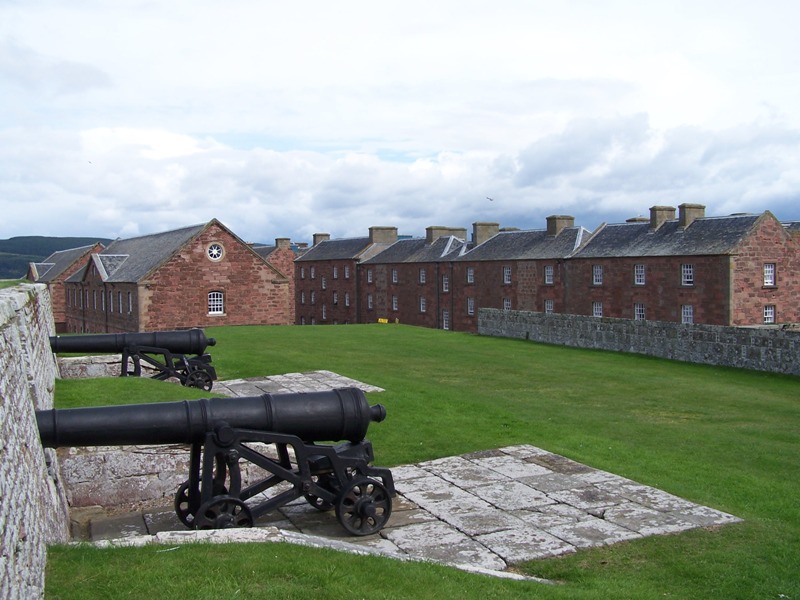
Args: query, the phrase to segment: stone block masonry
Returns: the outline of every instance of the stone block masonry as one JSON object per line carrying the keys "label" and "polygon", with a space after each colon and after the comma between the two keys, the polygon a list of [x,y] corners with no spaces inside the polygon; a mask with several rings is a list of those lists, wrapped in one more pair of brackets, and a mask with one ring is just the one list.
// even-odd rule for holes
{"label": "stone block masonry", "polygon": [[589,317],[585,316],[491,309],[479,309],[478,333],[482,335],[517,338],[558,345],[635,353],[692,363],[731,367],[800,376],[800,330],[764,327],[737,327]]}
{"label": "stone block masonry", "polygon": [[34,410],[52,408],[56,364],[50,349],[48,337],[55,331],[49,295],[44,285],[26,284],[0,291],[0,599],[29,599],[43,596],[47,543],[67,542],[69,535],[69,515],[65,496],[58,482],[58,467],[54,451],[41,449]]}

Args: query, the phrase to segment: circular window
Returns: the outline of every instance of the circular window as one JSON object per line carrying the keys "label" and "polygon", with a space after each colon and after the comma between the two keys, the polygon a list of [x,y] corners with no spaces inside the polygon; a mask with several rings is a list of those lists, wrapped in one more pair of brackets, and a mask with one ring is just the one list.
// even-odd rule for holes
{"label": "circular window", "polygon": [[207,248],[207,255],[210,260],[214,261],[218,261],[222,259],[224,255],[224,249],[221,244],[215,242],[208,245]]}

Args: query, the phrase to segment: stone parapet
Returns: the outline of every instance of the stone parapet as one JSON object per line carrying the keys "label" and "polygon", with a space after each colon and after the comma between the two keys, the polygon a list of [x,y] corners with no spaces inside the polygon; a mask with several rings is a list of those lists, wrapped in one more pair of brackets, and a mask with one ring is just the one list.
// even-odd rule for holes
{"label": "stone parapet", "polygon": [[61,486],[56,454],[51,450],[43,450],[39,440],[34,410],[52,408],[56,367],[49,345],[49,335],[53,335],[55,329],[49,295],[44,284],[25,284],[0,291],[0,449],[0,583],[0,599],[43,597],[47,543],[67,542],[69,534],[69,516],[65,495]]}
{"label": "stone parapet", "polygon": [[800,375],[800,330],[780,327],[738,327],[631,320],[521,311],[507,311],[496,309],[479,309],[478,333],[482,335],[517,338],[558,345],[635,353],[679,361],[747,369],[791,375]]}

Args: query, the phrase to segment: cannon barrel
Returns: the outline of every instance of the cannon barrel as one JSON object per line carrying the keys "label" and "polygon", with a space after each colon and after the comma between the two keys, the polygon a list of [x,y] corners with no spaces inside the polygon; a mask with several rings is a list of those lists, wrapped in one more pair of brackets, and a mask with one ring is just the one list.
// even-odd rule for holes
{"label": "cannon barrel", "polygon": [[233,428],[266,431],[297,436],[306,442],[347,440],[355,443],[364,440],[370,422],[381,422],[387,413],[382,405],[369,406],[365,394],[359,388],[342,388],[334,390],[302,393],[266,394],[260,396],[229,398],[214,398],[163,403],[123,405],[35,411],[41,440],[44,447],[171,444],[204,442],[206,434],[225,424]]}
{"label": "cannon barrel", "polygon": [[203,330],[198,329],[152,332],[138,333],[96,334],[65,336],[53,336],[49,338],[52,351],[56,353],[62,352],[113,353],[122,352],[125,348],[142,347],[162,348],[176,354],[202,354],[208,346],[214,346],[217,341],[213,338],[207,338]]}

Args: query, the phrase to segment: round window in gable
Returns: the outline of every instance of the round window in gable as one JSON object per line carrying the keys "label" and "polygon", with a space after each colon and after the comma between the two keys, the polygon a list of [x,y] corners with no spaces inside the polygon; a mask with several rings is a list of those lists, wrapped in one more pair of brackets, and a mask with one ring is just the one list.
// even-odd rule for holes
{"label": "round window in gable", "polygon": [[224,247],[219,243],[215,242],[208,245],[206,251],[209,259],[216,262],[221,260],[224,256]]}

